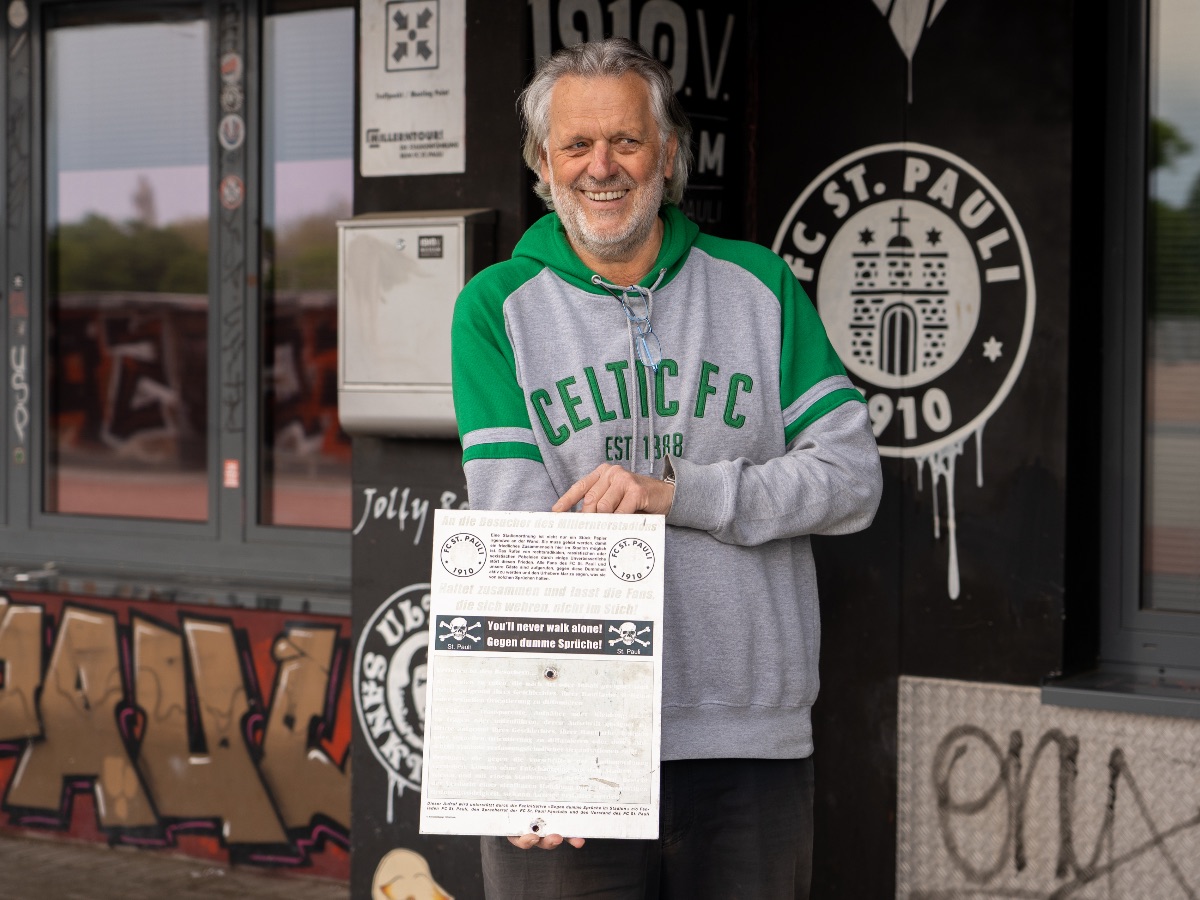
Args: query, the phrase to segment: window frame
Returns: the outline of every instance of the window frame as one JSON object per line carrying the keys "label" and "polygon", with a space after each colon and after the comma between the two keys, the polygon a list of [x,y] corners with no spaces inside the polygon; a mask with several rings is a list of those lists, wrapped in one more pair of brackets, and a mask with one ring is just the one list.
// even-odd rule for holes
{"label": "window frame", "polygon": [[[28,128],[28,175],[22,188],[27,214],[22,221],[9,221],[6,261],[27,260],[26,288],[29,304],[27,347],[30,419],[25,466],[5,465],[8,478],[0,477],[1,574],[23,568],[40,569],[53,560],[60,588],[104,584],[155,596],[213,596],[217,602],[239,602],[248,595],[260,604],[349,614],[350,530],[260,525],[262,377],[260,260],[261,110],[261,19],[265,5],[256,0],[242,0],[235,7],[212,0],[198,2],[209,29],[208,107],[210,219],[208,357],[208,520],[195,522],[49,513],[44,508],[49,402],[47,391],[48,328],[45,133],[47,9],[63,7],[146,10],[137,0],[57,0],[31,4],[27,35],[30,56],[27,113],[22,124]],[[217,139],[221,81],[218,60],[230,46],[230,25],[237,27],[233,46],[243,57],[246,140],[238,151],[224,152]],[[218,201],[218,186],[226,175],[238,175],[246,187],[240,208],[227,211]],[[227,426],[222,384],[225,373],[241,381],[240,414]],[[236,489],[222,487],[223,462],[238,459],[241,485]],[[7,427],[0,446],[6,460],[12,455]],[[241,315],[241,336],[223,325]],[[155,0],[155,9],[170,9],[178,0]],[[6,344],[15,347],[6,316]],[[5,268],[10,285],[17,267]],[[12,161],[11,136],[5,154]]]}
{"label": "window frame", "polygon": [[1101,479],[1100,491],[1101,533],[1099,562],[1101,611],[1100,664],[1126,666],[1163,675],[1180,673],[1192,679],[1200,675],[1200,614],[1143,608],[1143,504],[1145,499],[1144,458],[1147,279],[1147,140],[1150,110],[1149,92],[1153,81],[1150,18],[1154,0],[1118,0],[1110,5],[1110,21],[1107,202],[1104,269],[1100,447]]}

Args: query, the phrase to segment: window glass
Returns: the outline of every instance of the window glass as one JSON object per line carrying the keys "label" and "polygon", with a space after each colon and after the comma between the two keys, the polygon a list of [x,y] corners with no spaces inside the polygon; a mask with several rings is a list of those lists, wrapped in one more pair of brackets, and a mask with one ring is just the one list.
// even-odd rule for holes
{"label": "window glass", "polygon": [[1200,4],[1193,0],[1156,0],[1151,7],[1150,100],[1147,269],[1146,380],[1144,435],[1145,490],[1144,495],[1143,605],[1150,609],[1200,612],[1200,52]]}
{"label": "window glass", "polygon": [[350,7],[290,12],[280,3],[264,21],[263,312],[261,523],[272,525],[349,528],[351,517],[350,443],[337,421],[337,219],[350,216],[353,190],[354,10]]}
{"label": "window glass", "polygon": [[52,15],[46,36],[47,395],[49,408],[44,503],[48,512],[203,521],[208,517],[207,399],[209,188],[207,70],[209,35],[199,7],[174,6],[159,13],[141,8],[109,14],[98,8]]}

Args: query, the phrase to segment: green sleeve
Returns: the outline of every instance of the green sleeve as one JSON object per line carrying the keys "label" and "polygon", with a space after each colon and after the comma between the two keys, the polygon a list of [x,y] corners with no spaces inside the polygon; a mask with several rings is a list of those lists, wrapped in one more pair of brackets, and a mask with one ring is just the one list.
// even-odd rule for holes
{"label": "green sleeve", "polygon": [[832,410],[846,402],[865,402],[861,394],[849,385],[845,369],[831,343],[813,303],[784,261],[768,249],[753,243],[727,240],[701,235],[696,242],[698,247],[713,256],[734,263],[755,277],[770,289],[780,304],[781,326],[780,369],[780,401],[785,420],[785,435],[789,442],[800,432]]}
{"label": "green sleeve", "polygon": [[463,462],[479,458],[522,458],[542,460],[535,443],[523,391],[518,381],[513,350],[505,327],[504,302],[522,282],[512,263],[492,267],[479,274],[464,288],[455,305],[451,333],[452,390],[459,434],[464,448]]}

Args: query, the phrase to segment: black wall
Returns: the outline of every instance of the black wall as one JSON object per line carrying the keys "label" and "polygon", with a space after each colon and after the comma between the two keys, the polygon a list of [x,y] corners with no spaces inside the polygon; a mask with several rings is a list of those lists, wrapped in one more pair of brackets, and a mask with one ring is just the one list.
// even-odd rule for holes
{"label": "black wall", "polygon": [[[967,438],[953,476],[933,487],[930,468],[913,459],[885,458],[885,495],[875,525],[864,534],[818,541],[823,620],[822,687],[814,722],[819,790],[815,877],[818,897],[894,897],[897,679],[901,673],[1029,685],[1062,668],[1067,437],[1068,307],[1071,285],[1074,16],[1069,0],[948,1],[921,33],[910,64],[882,12],[869,0],[849,2],[796,4],[788,13],[765,13],[755,56],[759,57],[758,236],[769,243],[805,186],[837,160],[867,147],[904,141],[935,147],[980,171],[1009,203],[1027,241],[1037,305],[1026,359],[1007,396],[986,420],[981,440]],[[985,282],[980,326],[958,364],[937,381],[959,410],[976,411],[996,392],[987,361],[973,353],[995,328],[1011,351],[1020,293],[995,294]],[[947,482],[953,482],[959,577],[958,597],[950,597]],[[879,442],[912,447],[894,427]],[[976,481],[976,455],[982,447],[982,485]],[[935,503],[940,519],[941,537],[934,537]],[[994,223],[969,234],[975,241]]]}
{"label": "black wall", "polygon": [[[832,164],[873,147],[907,141],[924,146],[932,173],[907,200],[897,194],[905,152],[862,157],[891,191],[856,200],[849,217],[882,198],[936,205],[925,193],[944,168],[955,168],[961,193],[944,213],[962,228],[961,247],[975,248],[982,310],[959,361],[921,388],[938,387],[952,409],[937,432],[924,425],[909,439],[897,409],[879,441],[899,452],[944,438],[977,419],[983,432],[964,435],[953,473],[934,482],[929,460],[885,457],[885,494],[875,524],[865,534],[817,540],[823,616],[822,690],[815,714],[818,784],[815,896],[875,899],[894,895],[897,683],[901,673],[1029,685],[1063,667],[1066,522],[1068,327],[1072,251],[1087,253],[1073,229],[1073,208],[1094,219],[1097,208],[1072,193],[1076,104],[1076,18],[1070,0],[953,0],[908,6],[938,9],[908,59],[874,0],[739,5],[680,1],[689,32],[685,103],[714,149],[718,132],[727,135],[720,172],[712,155],[688,199],[721,201],[693,207],[706,229],[771,245],[801,194]],[[539,209],[519,156],[519,129],[512,106],[533,58],[536,12],[549,15],[551,44],[560,44],[559,0],[468,0],[468,119],[466,175],[357,180],[355,212],[485,206],[498,209],[497,254],[503,259]],[[420,839],[416,834],[416,794],[409,789],[395,805],[393,825],[383,821],[389,781],[358,730],[355,735],[353,897],[368,897],[371,875],[383,852],[401,846],[416,849],[429,861],[435,879],[459,900],[480,896],[474,840]],[[409,486],[428,500],[463,491],[455,443],[355,439],[355,522],[362,518],[367,490]],[[392,592],[428,579],[428,531],[418,545],[386,520],[370,520],[354,538],[353,602],[356,635]],[[961,211],[974,173],[1009,207],[975,229],[965,227]],[[988,408],[1020,343],[1030,287],[1036,299],[1025,358],[1001,401]],[[1011,236],[982,257],[977,241],[1004,226]],[[732,36],[720,87],[712,90],[725,27]],[[825,205],[823,221],[807,217],[831,239],[841,223]],[[988,267],[1019,267],[1015,280],[986,282]],[[1094,104],[1082,106],[1085,131],[1095,134],[1100,116]],[[952,542],[957,544],[958,591],[950,590]],[[673,53],[677,37],[658,27],[654,37]],[[703,11],[709,60],[702,59],[698,11]],[[981,350],[990,337],[1002,345],[992,362]],[[1087,416],[1074,411],[1074,434],[1087,434]],[[1018,254],[1017,228],[1026,238],[1028,259]],[[888,392],[856,376],[868,395]],[[580,13],[569,25],[585,33],[588,19]],[[778,251],[797,255],[786,234]],[[956,541],[950,541],[951,486]],[[1087,657],[1087,634],[1074,655]],[[1085,498],[1087,482],[1072,482]]]}
{"label": "black wall", "polygon": [[[466,173],[459,175],[355,178],[354,213],[461,208],[497,209],[496,233],[497,259],[508,257],[539,202],[530,191],[520,152],[520,131],[514,104],[531,65],[528,15],[525,3],[467,0],[466,71]],[[353,438],[354,523],[363,525],[352,537],[352,618],[356,645],[368,650],[363,628],[373,616],[389,607],[415,632],[425,623],[407,622],[396,605],[407,600],[419,607],[419,588],[388,602],[399,590],[429,582],[432,550],[432,508],[466,501],[457,441],[401,440],[363,436]],[[420,777],[401,762],[401,773],[409,775],[408,783],[399,785],[371,748],[374,742],[357,719],[353,741],[351,897],[371,898],[372,879],[383,856],[395,848],[410,848],[426,859],[434,880],[458,900],[481,898],[477,838],[424,838],[417,833]],[[409,514],[413,503],[429,503],[428,519],[418,539],[419,524],[411,516],[401,524],[399,508],[406,488]],[[382,517],[374,517],[374,502],[386,497]],[[370,647],[385,653],[393,648]]]}
{"label": "black wall", "polygon": [[[352,629],[355,636],[354,683],[358,692],[372,670],[371,653],[409,670],[425,660],[423,640],[428,623],[420,602],[427,595],[432,553],[433,509],[459,506],[467,498],[457,442],[356,437],[354,443],[354,534],[352,540]],[[392,757],[384,748],[396,727],[381,725],[375,735],[364,725],[358,704],[352,745],[351,812],[352,820],[351,897],[371,898],[372,879],[383,856],[397,847],[417,851],[427,862],[434,879],[458,900],[482,897],[477,838],[418,835],[421,774],[419,741],[402,737],[401,752]],[[390,722],[408,721],[414,733],[420,734],[421,721],[408,692],[403,692],[403,703],[387,702]],[[379,631],[375,626],[390,613],[392,626]],[[414,635],[418,639],[411,655],[402,650]],[[373,679],[381,688],[387,684],[386,676]],[[391,644],[382,637],[385,632],[395,637]]]}

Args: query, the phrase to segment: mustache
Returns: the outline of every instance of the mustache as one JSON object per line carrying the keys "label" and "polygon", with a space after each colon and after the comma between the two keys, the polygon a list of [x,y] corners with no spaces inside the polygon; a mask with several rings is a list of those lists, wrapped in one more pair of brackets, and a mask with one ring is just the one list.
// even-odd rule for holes
{"label": "mustache", "polygon": [[598,180],[584,174],[571,184],[572,189],[594,192],[600,192],[622,190],[632,190],[637,186],[635,181],[628,176],[616,175],[608,179]]}

